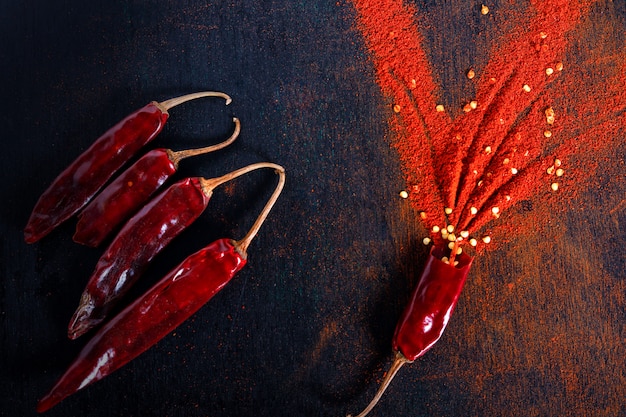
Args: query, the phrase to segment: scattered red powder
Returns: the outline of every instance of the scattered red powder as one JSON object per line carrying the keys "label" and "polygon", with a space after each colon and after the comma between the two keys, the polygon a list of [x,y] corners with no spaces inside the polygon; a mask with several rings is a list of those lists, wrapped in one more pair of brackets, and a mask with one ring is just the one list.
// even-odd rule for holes
{"label": "scattered red powder", "polygon": [[468,82],[475,83],[476,97],[467,103],[458,103],[463,112],[453,120],[446,109],[442,108],[429,61],[424,50],[416,9],[396,0],[353,0],[357,15],[357,23],[373,59],[378,83],[394,109],[388,122],[394,133],[393,144],[397,149],[409,187],[411,203],[420,213],[426,229],[453,227],[452,238],[438,232],[431,235],[435,242],[458,239],[464,243],[473,237],[480,243],[487,230],[508,228],[504,222],[492,223],[508,209],[524,200],[558,194],[562,199],[581,187],[586,176],[593,175],[596,155],[615,145],[615,138],[626,127],[626,64],[606,76],[601,84],[584,84],[588,77],[583,69],[567,67],[567,59],[572,40],[571,33],[594,4],[594,0],[570,0],[532,1],[525,21],[520,21],[498,44],[485,67],[478,69]]}

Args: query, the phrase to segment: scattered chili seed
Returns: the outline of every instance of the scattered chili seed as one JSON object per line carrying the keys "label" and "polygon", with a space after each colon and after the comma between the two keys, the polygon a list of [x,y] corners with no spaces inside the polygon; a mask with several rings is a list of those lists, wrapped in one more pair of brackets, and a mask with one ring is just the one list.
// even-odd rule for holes
{"label": "scattered chili seed", "polygon": [[438,233],[440,231],[440,227],[436,225],[434,226],[433,226],[432,230],[434,233]]}
{"label": "scattered chili seed", "polygon": [[469,241],[470,245],[474,247],[476,247],[478,242],[477,241],[475,238],[471,238]]}
{"label": "scattered chili seed", "polygon": [[409,195],[408,195],[407,191],[404,191],[404,190],[399,193],[400,197],[404,199],[408,198]]}
{"label": "scattered chili seed", "polygon": [[469,231],[465,231],[465,230],[460,232],[460,236],[463,238],[465,238],[469,237]]}
{"label": "scattered chili seed", "polygon": [[491,237],[487,235],[487,236],[482,237],[482,241],[487,244],[491,242]]}
{"label": "scattered chili seed", "polygon": [[522,87],[525,92],[529,92],[531,91],[531,87],[529,85],[525,84],[524,83],[523,87]]}
{"label": "scattered chili seed", "polygon": [[554,71],[553,68],[549,67],[545,69],[545,71],[548,76],[552,75]]}
{"label": "scattered chili seed", "polygon": [[555,66],[556,70],[558,71],[562,71],[563,69],[563,64],[562,62],[558,62]]}
{"label": "scattered chili seed", "polygon": [[550,175],[551,175],[555,172],[555,168],[554,165],[550,167],[545,171]]}
{"label": "scattered chili seed", "polygon": [[478,211],[477,208],[472,206],[470,209],[470,212],[472,215],[476,215]]}
{"label": "scattered chili seed", "polygon": [[515,175],[519,172],[518,171],[516,168],[511,168],[511,174]]}
{"label": "scattered chili seed", "polygon": [[393,110],[395,113],[399,113],[401,110],[401,106],[397,104],[393,106]]}
{"label": "scattered chili seed", "polygon": [[450,225],[447,226],[446,229],[449,233],[451,233],[455,230],[454,226],[450,224]]}
{"label": "scattered chili seed", "polygon": [[469,104],[471,108],[472,109],[476,109],[477,107],[477,101],[474,100],[469,103]]}
{"label": "scattered chili seed", "polygon": [[546,130],[545,132],[544,130],[544,135],[546,138],[550,138],[552,136],[552,132],[550,130]]}
{"label": "scattered chili seed", "polygon": [[443,105],[441,104],[440,104],[436,106],[436,111],[439,112],[444,112],[445,109]]}
{"label": "scattered chili seed", "polygon": [[473,69],[469,69],[467,73],[467,78],[469,79],[473,79],[475,76],[475,71]]}
{"label": "scattered chili seed", "polygon": [[427,237],[425,237],[422,242],[423,242],[424,245],[429,245],[431,243],[431,239]]}
{"label": "scattered chili seed", "polygon": [[489,7],[485,5],[482,5],[481,8],[481,14],[483,15],[487,15],[489,12]]}
{"label": "scattered chili seed", "polygon": [[560,177],[564,175],[564,170],[562,168],[558,168],[555,173],[557,177]]}
{"label": "scattered chili seed", "polygon": [[492,152],[492,148],[490,146],[486,146],[484,150],[486,154],[490,154]]}
{"label": "scattered chili seed", "polygon": [[452,208],[446,207],[444,210],[445,214],[448,214],[446,215],[452,214],[453,210]]}
{"label": "scattered chili seed", "polygon": [[551,188],[553,191],[557,191],[559,187],[559,184],[555,182],[551,184]]}
{"label": "scattered chili seed", "polygon": [[426,219],[427,218],[427,214],[426,213],[422,211],[422,212],[419,213],[419,214],[422,219]]}
{"label": "scattered chili seed", "polygon": [[554,164],[555,167],[560,167],[562,163],[560,159],[555,159]]}

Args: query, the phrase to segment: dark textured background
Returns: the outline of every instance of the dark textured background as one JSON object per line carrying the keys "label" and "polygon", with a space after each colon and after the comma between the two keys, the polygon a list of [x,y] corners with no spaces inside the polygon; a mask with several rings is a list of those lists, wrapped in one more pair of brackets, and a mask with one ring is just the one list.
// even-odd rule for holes
{"label": "dark textured background", "polygon": [[[11,0],[3,2],[0,17],[0,120],[2,124],[0,295],[0,416],[33,416],[36,401],[50,388],[85,342],[66,339],[65,328],[89,275],[102,250],[85,248],[72,243],[73,219],[36,245],[23,244],[22,230],[37,199],[54,177],[97,137],[125,115],[149,102],[205,89],[225,90],[235,101],[227,109],[220,100],[205,100],[173,109],[167,126],[154,145],[181,149],[215,142],[229,134],[231,115],[242,119],[241,138],[228,150],[182,162],[180,175],[216,176],[252,162],[269,161],[285,165],[288,177],[284,193],[249,251],[249,265],[199,313],[141,357],[108,378],[71,397],[48,413],[52,416],[340,416],[358,411],[367,404],[391,359],[390,337],[426,252],[418,243],[422,230],[398,193],[404,186],[396,157],[388,145],[386,120],[389,111],[374,80],[372,67],[354,23],[352,5],[344,1],[57,1]],[[441,341],[423,359],[402,370],[374,413],[378,416],[626,416],[625,191],[622,145],[599,178],[600,187],[581,194],[568,211],[544,218],[547,227],[477,259],[453,319]],[[276,183],[272,173],[256,173],[216,191],[208,211],[158,258],[134,292],[138,293],[189,254],[219,237],[243,237]],[[426,36],[449,101],[459,96],[459,67],[483,60],[491,38],[468,12],[466,0],[419,2],[420,12],[438,28]],[[602,1],[589,25],[588,46],[596,42],[623,48],[625,9],[623,2]]]}

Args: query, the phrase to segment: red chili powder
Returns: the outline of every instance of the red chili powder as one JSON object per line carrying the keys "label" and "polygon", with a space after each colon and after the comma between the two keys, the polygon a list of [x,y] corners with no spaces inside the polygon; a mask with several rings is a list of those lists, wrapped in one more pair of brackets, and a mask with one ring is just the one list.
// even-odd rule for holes
{"label": "red chili powder", "polygon": [[[572,41],[571,32],[593,5],[594,0],[570,0],[532,1],[525,20],[517,23],[514,30],[500,40],[489,61],[469,82],[475,83],[476,97],[468,102],[458,104],[464,111],[454,119],[439,104],[439,91],[423,46],[424,41],[416,18],[417,10],[396,0],[353,0],[357,15],[357,26],[362,33],[374,63],[378,84],[391,103],[392,113],[388,121],[394,133],[393,143],[399,154],[410,193],[411,203],[418,210],[427,229],[453,227],[456,239],[463,230],[465,243],[473,236],[479,243],[488,229],[507,229],[507,224],[500,222],[492,223],[508,209],[524,200],[542,197],[571,196],[593,172],[595,156],[615,144],[612,136],[626,127],[626,64],[604,78],[602,84],[579,87],[587,78],[583,69],[567,67],[568,50]],[[441,243],[448,238],[445,233],[431,233],[435,242]]]}

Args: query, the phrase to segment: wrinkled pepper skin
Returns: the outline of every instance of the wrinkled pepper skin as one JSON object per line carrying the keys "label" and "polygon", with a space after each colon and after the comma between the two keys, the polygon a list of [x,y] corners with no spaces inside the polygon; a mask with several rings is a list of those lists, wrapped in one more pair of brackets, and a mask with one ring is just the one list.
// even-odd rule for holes
{"label": "wrinkled pepper skin", "polygon": [[164,337],[191,316],[207,302],[231,280],[235,274],[245,266],[246,260],[230,239],[220,239],[190,256],[170,272],[154,286],[100,329],[88,343],[53,388],[38,404],[37,411],[44,412],[80,389],[107,376],[141,354]]}
{"label": "wrinkled pepper skin", "polygon": [[68,167],[61,173],[41,196],[35,206],[24,231],[24,238],[27,243],[33,243],[44,237],[60,224],[79,211],[122,166],[145,145],[155,138],[161,131],[168,118],[168,113],[162,110],[157,103],[153,102],[133,113],[110,129],[99,138]]}
{"label": "wrinkled pepper skin", "polygon": [[428,351],[441,337],[456,305],[470,269],[473,258],[463,253],[457,256],[458,265],[455,267],[445,263],[441,259],[444,254],[443,248],[433,247],[428,257],[426,264],[416,287],[413,292],[409,303],[405,309],[396,327],[392,343],[394,351],[399,352],[409,361],[413,361]]}
{"label": "wrinkled pepper skin", "polygon": [[130,167],[121,174],[94,198],[79,215],[75,233],[73,237],[75,242],[92,247],[97,247],[126,220],[138,211],[161,186],[168,179],[177,171],[176,165],[172,162],[166,149],[154,149],[144,155]]}
{"label": "wrinkled pepper skin", "polygon": [[207,206],[210,198],[203,192],[199,178],[187,178],[173,184],[156,197],[129,220],[120,231],[101,257],[83,292],[79,305],[70,322],[68,329],[68,337],[75,339],[103,321],[110,310],[136,281],[156,255],[176,237],[200,216]]}

